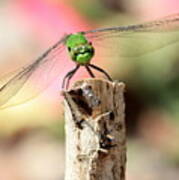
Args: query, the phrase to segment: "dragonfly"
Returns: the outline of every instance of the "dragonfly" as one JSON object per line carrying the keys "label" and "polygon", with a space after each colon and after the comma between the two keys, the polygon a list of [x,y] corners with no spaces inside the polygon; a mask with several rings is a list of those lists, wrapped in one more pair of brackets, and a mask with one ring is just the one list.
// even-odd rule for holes
{"label": "dragonfly", "polygon": [[[112,62],[111,57],[120,51],[121,52],[121,56],[134,56],[159,49],[170,44],[178,41],[176,37],[179,38],[179,34],[176,36],[179,31],[179,12],[156,20],[138,24],[105,28],[100,28],[92,30],[78,32],[72,34],[68,34],[64,36],[57,42],[48,49],[39,57],[34,61],[28,65],[22,68],[17,72],[13,73],[9,78],[0,80],[0,107],[7,107],[16,105],[27,101],[29,97],[23,97],[19,102],[15,102],[8,104],[19,92],[23,93],[22,89],[34,76],[39,77],[39,84],[37,83],[35,84],[41,86],[41,84],[48,87],[49,85],[55,78],[59,76],[61,71],[62,71],[63,67],[58,67],[57,62],[63,59],[63,53],[68,54],[69,60],[73,61],[75,65],[73,69],[66,73],[63,79],[62,86],[63,89],[67,89],[69,87],[70,81],[74,75],[80,67],[84,67],[92,78],[96,77],[92,70],[96,70],[103,74],[108,80],[112,81],[111,76],[102,68],[92,64],[92,60],[98,52],[98,45],[104,48],[108,48],[110,51],[115,50],[109,58]],[[163,35],[169,38],[165,41],[161,41],[160,43],[156,43],[152,44],[153,41],[158,42],[157,38],[159,34],[159,40],[163,40]],[[121,50],[121,47],[125,46],[127,43],[127,47],[128,52]],[[145,44],[137,44],[138,39],[142,39]],[[40,91],[41,91],[45,88],[43,87]]]}

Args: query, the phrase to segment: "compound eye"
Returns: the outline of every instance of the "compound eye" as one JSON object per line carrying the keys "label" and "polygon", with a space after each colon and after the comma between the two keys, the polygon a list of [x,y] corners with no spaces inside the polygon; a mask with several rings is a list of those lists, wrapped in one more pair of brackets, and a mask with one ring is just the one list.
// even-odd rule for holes
{"label": "compound eye", "polygon": [[68,51],[71,51],[71,47],[68,47]]}

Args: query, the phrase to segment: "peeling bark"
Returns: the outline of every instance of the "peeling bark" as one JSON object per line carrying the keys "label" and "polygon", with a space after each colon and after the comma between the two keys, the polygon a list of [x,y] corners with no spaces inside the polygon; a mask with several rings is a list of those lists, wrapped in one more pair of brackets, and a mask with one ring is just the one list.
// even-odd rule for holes
{"label": "peeling bark", "polygon": [[66,123],[65,127],[66,131],[66,165],[65,180],[125,180],[126,151],[126,136],[125,131],[124,110],[125,108],[123,92],[124,93],[124,83],[110,82],[105,80],[93,79],[87,79],[85,80],[76,82],[72,89],[63,92],[65,111],[65,119]]}

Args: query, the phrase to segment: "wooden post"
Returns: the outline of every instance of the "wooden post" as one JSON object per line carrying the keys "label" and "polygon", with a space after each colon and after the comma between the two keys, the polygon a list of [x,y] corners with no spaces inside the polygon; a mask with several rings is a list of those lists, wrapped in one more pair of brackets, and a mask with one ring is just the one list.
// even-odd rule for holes
{"label": "wooden post", "polygon": [[124,83],[110,82],[105,80],[95,79],[86,79],[81,81],[76,82],[72,89],[63,92],[65,109],[66,149],[66,161],[65,180],[125,180],[126,151],[126,140],[124,114],[125,105],[124,102]]}

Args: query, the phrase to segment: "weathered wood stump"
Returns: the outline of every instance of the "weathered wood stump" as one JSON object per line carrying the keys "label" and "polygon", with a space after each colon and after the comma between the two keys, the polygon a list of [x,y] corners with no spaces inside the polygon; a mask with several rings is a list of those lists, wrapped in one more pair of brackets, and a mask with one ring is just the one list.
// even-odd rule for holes
{"label": "weathered wood stump", "polygon": [[126,142],[125,123],[124,119],[125,115],[124,112],[125,108],[124,99],[124,83],[110,82],[105,80],[95,79],[85,79],[85,80],[76,82],[70,90],[63,92],[64,98],[65,113],[66,145],[66,165],[65,180],[125,180],[126,154]]}

